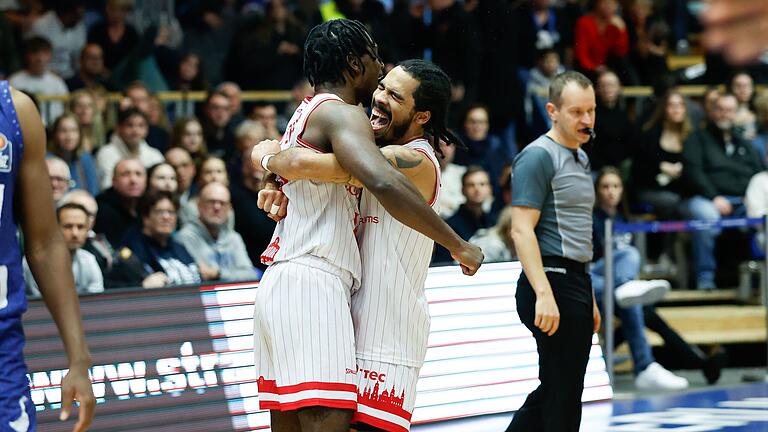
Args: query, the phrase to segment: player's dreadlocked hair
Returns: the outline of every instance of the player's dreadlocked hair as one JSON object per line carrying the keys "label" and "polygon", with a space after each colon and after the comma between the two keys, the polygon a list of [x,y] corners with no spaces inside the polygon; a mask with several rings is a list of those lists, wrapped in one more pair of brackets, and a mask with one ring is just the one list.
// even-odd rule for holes
{"label": "player's dreadlocked hair", "polygon": [[447,117],[451,96],[451,84],[448,75],[436,65],[428,61],[416,59],[402,61],[398,65],[420,83],[414,94],[415,111],[431,111],[430,120],[424,125],[424,129],[432,139],[431,143],[436,152],[442,156],[438,140],[442,140],[447,144],[452,144],[462,148],[467,148],[460,138],[446,127]]}
{"label": "player's dreadlocked hair", "polygon": [[312,86],[325,83],[345,83],[343,70],[354,73],[347,59],[351,55],[361,59],[366,53],[376,60],[375,44],[364,25],[357,20],[339,19],[326,22],[316,26],[309,32],[304,47],[304,74]]}

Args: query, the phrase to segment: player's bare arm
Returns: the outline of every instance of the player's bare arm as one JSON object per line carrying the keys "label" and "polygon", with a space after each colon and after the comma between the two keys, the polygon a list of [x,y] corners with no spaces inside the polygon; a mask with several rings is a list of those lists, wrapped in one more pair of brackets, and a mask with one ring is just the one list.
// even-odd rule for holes
{"label": "player's bare arm", "polygon": [[543,332],[551,336],[558,330],[560,318],[559,311],[549,282],[544,271],[542,259],[534,229],[539,220],[541,214],[540,210],[530,207],[512,206],[512,220],[511,235],[517,249],[518,257],[537,297],[535,308],[536,312],[534,324]]}
{"label": "player's bare arm", "polygon": [[452,255],[462,266],[465,274],[474,274],[482,262],[483,256],[479,248],[468,243],[452,230],[424,200],[419,192],[407,178],[387,162],[375,144],[370,122],[361,108],[341,103],[326,103],[310,117],[307,130],[315,129],[323,132],[327,136],[333,150],[341,166],[364,185],[378,200],[391,215],[404,224],[431,238],[448,249]]}
{"label": "player's bare arm", "polygon": [[91,365],[91,358],[85,339],[81,321],[79,303],[71,270],[71,258],[55,219],[50,181],[44,160],[46,139],[41,119],[31,99],[22,93],[14,90],[12,95],[22,129],[25,150],[19,175],[17,209],[20,215],[25,242],[25,254],[33,274],[38,284],[44,300],[57,326],[66,351],[70,370],[62,382],[62,419],[69,417],[73,399],[80,403],[79,418],[73,430],[77,432],[86,430],[93,420],[95,401],[87,370]]}
{"label": "player's bare arm", "polygon": [[[313,180],[322,182],[341,183],[350,183],[353,179],[349,173],[342,167],[334,154],[320,154],[309,149],[301,148],[292,148],[280,152],[268,160],[266,169],[290,180]],[[393,145],[382,148],[381,152],[391,165],[411,180],[422,195],[425,200],[431,201],[435,193],[436,169],[425,153],[399,145]]]}

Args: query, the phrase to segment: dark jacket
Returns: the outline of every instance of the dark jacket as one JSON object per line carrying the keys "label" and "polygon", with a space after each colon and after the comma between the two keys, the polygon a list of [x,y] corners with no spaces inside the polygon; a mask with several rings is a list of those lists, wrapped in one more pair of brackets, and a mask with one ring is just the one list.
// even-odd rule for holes
{"label": "dark jacket", "polygon": [[197,265],[184,246],[171,237],[164,247],[151,238],[145,235],[139,230],[133,230],[125,237],[125,246],[118,250],[108,279],[113,286],[141,286],[143,280],[149,275],[156,272],[163,272],[169,277],[169,285],[180,285],[200,282],[200,275]]}
{"label": "dark jacket", "polygon": [[[447,219],[446,222],[462,239],[469,240],[480,228],[489,228],[495,225],[497,215],[490,213],[482,213],[480,217],[476,218],[472,212],[467,208],[466,204],[462,204],[454,215]],[[453,261],[449,251],[445,248],[436,244],[432,262],[437,263],[445,263]]]}
{"label": "dark jacket", "polygon": [[660,145],[662,130],[660,125],[644,132],[641,136],[641,143],[642,148],[638,148],[632,164],[632,184],[634,191],[657,190],[664,190],[678,193],[682,193],[684,186],[682,177],[674,180],[664,186],[660,185],[656,178],[660,173],[660,163],[665,162],[674,163],[683,162],[683,156],[681,152],[677,154],[668,152],[662,149]]}
{"label": "dark jacket", "polygon": [[120,196],[114,188],[110,187],[96,197],[98,208],[94,229],[96,233],[104,234],[110,244],[116,247],[122,245],[122,240],[129,228],[137,226],[141,223],[138,216],[132,215],[130,211]]}
{"label": "dark jacket", "polygon": [[726,146],[722,132],[714,125],[710,123],[707,127],[694,132],[689,136],[684,145],[683,158],[684,167],[683,176],[689,185],[688,196],[699,195],[711,199],[719,195],[744,196],[749,181],[753,175],[763,170],[764,166],[759,156],[748,142],[743,141],[734,134],[732,139],[734,147],[734,151],[729,157],[726,153]]}

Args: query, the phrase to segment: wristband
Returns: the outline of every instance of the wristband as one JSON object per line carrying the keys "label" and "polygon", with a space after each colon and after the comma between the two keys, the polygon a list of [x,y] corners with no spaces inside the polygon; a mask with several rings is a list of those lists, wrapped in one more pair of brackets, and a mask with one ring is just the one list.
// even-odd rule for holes
{"label": "wristband", "polygon": [[268,163],[271,158],[275,156],[274,154],[267,154],[262,157],[261,161],[261,165],[264,170],[268,173],[272,173],[271,172],[268,168]]}

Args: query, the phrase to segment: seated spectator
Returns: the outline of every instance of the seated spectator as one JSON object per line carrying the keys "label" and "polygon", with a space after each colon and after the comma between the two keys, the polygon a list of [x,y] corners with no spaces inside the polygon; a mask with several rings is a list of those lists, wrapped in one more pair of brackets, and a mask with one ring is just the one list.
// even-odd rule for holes
{"label": "seated spectator", "polygon": [[144,194],[146,187],[146,170],[139,160],[131,158],[120,160],[114,167],[112,179],[112,186],[96,197],[99,209],[96,219],[94,228],[95,232],[104,234],[111,245],[118,246],[122,244],[122,239],[130,228],[138,226],[139,222],[137,211],[137,204],[140,197]]}
{"label": "seated spectator", "polygon": [[516,21],[518,37],[518,51],[520,66],[527,69],[534,67],[538,52],[546,50],[557,54],[561,59],[569,56],[568,52],[572,49],[574,32],[573,21],[566,16],[566,10],[555,6],[553,0],[528,0],[520,7]]}
{"label": "seated spectator", "polygon": [[148,184],[147,187],[147,191],[164,191],[176,194],[178,190],[177,174],[174,168],[169,163],[164,162],[151,166],[147,173]]}
{"label": "seated spectator", "polygon": [[25,37],[39,36],[51,42],[53,55],[50,66],[51,70],[64,79],[68,79],[75,74],[75,61],[86,43],[86,25],[84,20],[85,0],[58,0],[51,3],[51,9],[35,20]]}
{"label": "seated spectator", "polygon": [[[88,236],[89,226],[89,218],[87,210],[78,204],[68,203],[58,208],[56,212],[59,225],[72,259],[72,272],[74,277],[75,287],[78,294],[91,294],[104,292],[104,285],[101,270],[94,256],[83,248]],[[27,262],[24,258],[24,278],[27,285],[27,295],[36,298],[42,297]]]}
{"label": "seated spectator", "polygon": [[70,171],[68,165],[61,159],[55,156],[46,157],[46,163],[51,183],[52,193],[54,203],[57,203],[61,198],[66,193],[73,187],[74,183],[70,175]]}
{"label": "seated spectator", "polygon": [[257,102],[252,109],[250,119],[260,123],[264,127],[266,135],[266,139],[280,139],[282,134],[280,132],[278,128],[278,112],[276,106],[270,103]]}
{"label": "seated spectator", "polygon": [[189,52],[179,57],[178,55],[166,55],[172,53],[176,54],[171,50],[165,49],[161,51],[164,55],[155,54],[170,90],[187,92],[190,91],[207,91],[209,87],[208,80],[204,70],[201,65],[201,60],[199,55],[193,52]]}
{"label": "seated spectator", "polygon": [[231,106],[231,112],[232,118],[230,121],[232,127],[237,128],[246,118],[243,112],[242,103],[242,91],[240,87],[237,83],[230,81],[226,81],[219,84],[216,88],[217,92],[225,94],[229,98]]}
{"label": "seated spectator", "polygon": [[241,281],[256,280],[258,276],[248,255],[245,245],[241,236],[226,225],[231,213],[230,193],[227,187],[217,182],[211,182],[202,188],[198,197],[198,203],[199,219],[186,224],[179,232],[176,238],[190,253],[198,264],[203,280]]}
{"label": "seated spectator", "polygon": [[225,157],[234,151],[234,134],[231,128],[230,122],[232,118],[231,103],[229,98],[225,94],[217,92],[212,92],[208,96],[205,102],[201,122],[206,143],[211,154],[218,157]]}
{"label": "seated spectator", "polygon": [[79,67],[76,74],[65,81],[70,91],[82,89],[101,88],[109,89],[110,87],[107,81],[108,74],[104,66],[103,57],[103,50],[98,44],[92,43],[88,43],[83,47],[79,57]]}
{"label": "seated spectator", "polygon": [[96,98],[91,91],[82,89],[74,91],[71,95],[69,105],[69,109],[77,118],[81,134],[81,147],[84,152],[93,153],[104,145],[106,133],[104,127],[102,115],[102,111],[96,102]]}
{"label": "seated spectator", "polygon": [[635,145],[636,131],[631,121],[624,102],[621,98],[621,83],[618,76],[613,71],[607,70],[598,74],[595,89],[597,106],[595,117],[600,120],[595,122],[595,130],[596,136],[586,148],[590,161],[592,170],[597,171],[605,166],[619,166],[631,155]]}
{"label": "seated spectator", "polygon": [[756,115],[754,111],[753,100],[755,95],[754,82],[751,76],[746,72],[741,71],[734,74],[729,83],[729,90],[736,98],[738,102],[738,106],[734,120],[734,127],[736,132],[746,141],[751,141],[756,137],[757,131]]}
{"label": "seated spectator", "polygon": [[149,146],[145,140],[148,128],[148,121],[146,115],[141,111],[135,108],[128,108],[118,112],[118,125],[109,144],[105,145],[97,154],[97,167],[102,188],[108,188],[111,182],[109,175],[118,161],[125,158],[134,158],[139,160],[145,168],[164,161],[162,154],[157,150]]}
{"label": "seated spectator", "polygon": [[[81,189],[74,189],[63,196],[59,203],[59,207],[69,203],[80,205],[88,211],[88,233],[86,242],[82,248],[94,256],[101,270],[101,275],[107,276],[112,267],[112,256],[114,252],[110,243],[103,234],[98,234],[93,230],[98,212],[98,204],[92,195],[86,191]],[[105,286],[109,285],[108,281],[105,281]]]}
{"label": "seated spectator", "polygon": [[497,224],[489,228],[481,228],[470,238],[469,242],[481,248],[484,255],[484,262],[506,262],[511,261],[517,258],[515,247],[511,235],[511,226],[512,220],[511,207],[505,207],[501,212],[498,219]]}
{"label": "seated spectator", "polygon": [[251,149],[243,151],[240,180],[232,183],[232,204],[234,211],[235,229],[243,238],[250,260],[261,270],[265,270],[266,266],[261,263],[260,256],[269,244],[276,224],[268,215],[257,206],[258,196],[264,175],[263,167],[252,164],[250,159]]}
{"label": "seated spectator", "polygon": [[188,118],[180,118],[174,124],[171,139],[171,148],[180,147],[185,149],[191,156],[196,166],[201,164],[208,156],[208,152],[203,133],[202,127],[199,121],[193,117]]}
{"label": "seated spectator", "polygon": [[134,81],[125,86],[124,93],[126,99],[121,102],[121,108],[133,107],[145,114],[148,122],[148,129],[146,138],[146,142],[152,147],[163,153],[168,147],[170,140],[168,131],[160,124],[160,120],[163,116],[165,112],[155,110],[153,115],[153,95],[145,84],[140,81]]}
{"label": "seated spectator", "polygon": [[[738,106],[737,98],[730,93],[718,97],[713,115],[715,120],[708,123],[707,127],[693,132],[685,142],[683,152],[684,178],[689,186],[688,195],[693,196],[684,205],[684,216],[690,219],[705,220],[717,220],[723,217],[739,217],[745,214],[743,200],[749,180],[757,173],[763,170],[764,166],[750,143],[743,140],[734,132],[734,120]],[[711,231],[697,231],[692,234],[693,242],[694,269],[697,275],[697,285],[699,289],[715,289],[715,265],[714,248],[717,231]]]}
{"label": "seated spectator", "polygon": [[661,100],[649,121],[643,125],[641,139],[642,147],[637,150],[632,167],[632,177],[636,200],[651,205],[655,214],[662,220],[670,220],[679,219],[684,186],[682,178],[683,170],[683,144],[692,131],[692,125],[687,113],[684,97],[678,91],[672,91]]}
{"label": "seated spectator", "polygon": [[[484,209],[492,196],[489,174],[484,169],[478,166],[469,166],[462,178],[462,193],[467,201],[458,208],[456,213],[446,221],[462,239],[467,240],[473,236],[480,228],[488,228],[494,225],[497,217]],[[447,249],[436,245],[432,262],[437,263],[445,263],[452,262],[451,256]]]}
{"label": "seated spectator", "polygon": [[[9,78],[9,84],[17,89],[34,95],[38,94],[51,95],[67,95],[69,91],[64,81],[58,76],[49,70],[49,66],[52,55],[52,45],[47,39],[39,37],[32,37],[24,42],[24,69],[13,74]],[[61,115],[64,111],[64,105],[60,102],[43,103],[40,108],[41,116],[45,122],[51,121]]]}
{"label": "seated spectator", "polygon": [[526,94],[524,102],[524,107],[526,119],[526,123],[529,127],[531,136],[538,136],[545,133],[551,127],[551,122],[545,108],[548,90],[552,79],[557,75],[565,71],[561,63],[557,51],[551,49],[540,52],[535,67],[529,70],[529,74],[528,81],[526,85]]}
{"label": "seated spectator", "polygon": [[[499,137],[489,133],[489,116],[488,109],[481,105],[472,105],[467,110],[463,119],[463,129],[460,136],[466,147],[456,149],[454,163],[466,166],[477,165],[483,168],[492,179],[497,179],[505,164],[511,163],[517,151],[516,147],[509,149]],[[495,181],[492,185],[494,197],[498,197],[499,191]]]}
{"label": "seated spectator", "polygon": [[176,173],[178,187],[177,192],[182,208],[187,205],[191,198],[195,196],[197,192],[196,185],[194,181],[196,176],[196,166],[191,157],[188,151],[180,147],[175,147],[168,150],[165,156],[166,160],[174,169]]}
{"label": "seated spectator", "polygon": [[261,123],[251,120],[245,120],[239,125],[235,131],[235,151],[227,160],[227,171],[232,183],[239,181],[242,174],[241,170],[242,160],[241,158],[245,151],[251,149],[257,144],[263,140],[268,139],[264,128]]}
{"label": "seated spectator", "polygon": [[615,70],[621,74],[624,82],[634,84],[634,80],[630,79],[631,74],[628,60],[629,46],[629,40],[625,22],[617,13],[617,0],[594,0],[592,12],[582,16],[576,23],[574,46],[575,67],[594,80],[597,74],[607,68]]}
{"label": "seated spectator", "polygon": [[185,247],[174,239],[172,235],[177,225],[178,202],[172,194],[162,191],[146,193],[140,200],[138,206],[143,229],[133,231],[126,237],[124,245],[117,254],[110,278],[118,286],[141,286],[145,288],[158,288],[166,286],[199,283],[201,279],[198,267]]}
{"label": "seated spectator", "polygon": [[139,43],[139,35],[135,28],[127,22],[127,16],[133,10],[134,0],[106,0],[105,5],[105,20],[92,26],[88,32],[87,41],[100,45],[104,54],[104,63],[110,74],[128,58]]}
{"label": "seated spectator", "polygon": [[630,46],[630,56],[633,66],[642,85],[653,85],[658,78],[669,73],[667,63],[669,27],[663,20],[653,15],[653,0],[632,0],[629,6],[627,23]]}
{"label": "seated spectator", "polygon": [[755,139],[752,141],[753,147],[759,155],[763,163],[768,163],[768,90],[762,90],[755,98],[754,103],[756,115],[757,131]]}
{"label": "seated spectator", "polygon": [[439,214],[443,219],[447,219],[454,215],[458,209],[460,205],[464,203],[466,199],[462,193],[462,178],[468,167],[453,163],[457,146],[447,144],[443,141],[439,142],[442,157],[437,158],[441,169],[441,182],[442,186],[439,198],[440,203],[439,208]]}
{"label": "seated spectator", "polygon": [[65,113],[54,121],[52,126],[48,148],[49,154],[59,158],[68,164],[71,178],[75,188],[84,189],[93,195],[97,194],[100,190],[95,162],[89,152],[83,149],[81,131],[76,115],[69,113]]}
{"label": "seated spectator", "polygon": [[[631,233],[615,237],[612,247],[614,255],[613,259],[614,271],[615,314],[621,319],[624,336],[629,344],[633,360],[636,386],[641,389],[683,389],[688,387],[688,381],[669,372],[656,362],[644,332],[645,327],[642,308],[642,304],[651,304],[661,299],[670,290],[670,284],[666,281],[641,281],[637,279],[640,271],[640,253],[631,244]],[[610,219],[619,222],[624,221],[619,210],[619,205],[622,201],[623,185],[617,169],[606,166],[598,175],[596,182],[596,206],[593,221],[593,258],[595,262],[590,271],[596,300],[599,308],[604,311],[603,299],[605,283],[605,261],[603,257],[605,220]]]}
{"label": "seated spectator", "polygon": [[[220,183],[228,187],[230,183],[225,162],[219,158],[211,156],[204,161],[200,166],[200,170],[197,181],[198,190],[200,190],[209,183],[214,182]],[[179,218],[182,226],[199,219],[197,197],[192,197],[180,211]],[[229,217],[227,222],[228,228],[234,228],[234,223],[233,217]]]}

